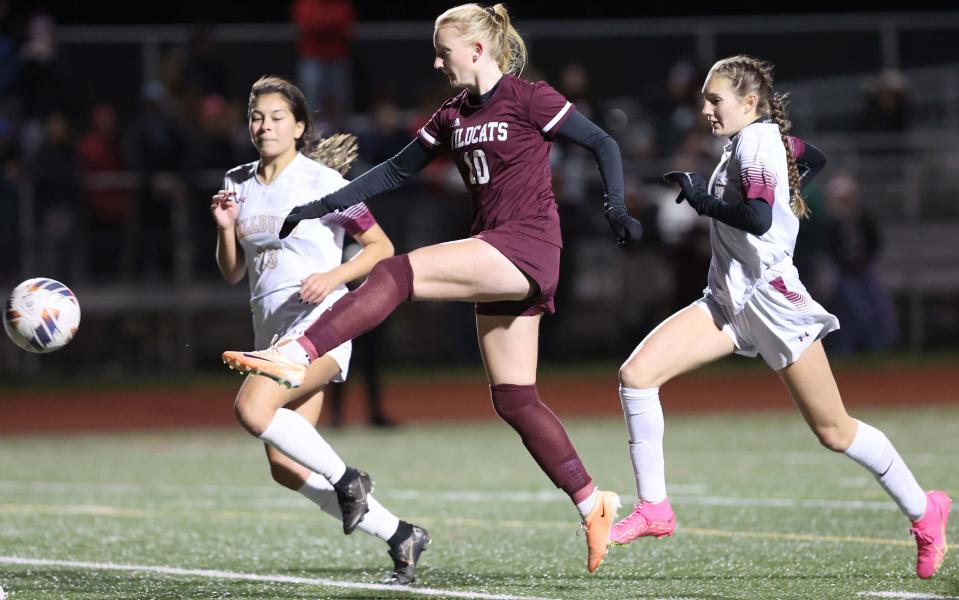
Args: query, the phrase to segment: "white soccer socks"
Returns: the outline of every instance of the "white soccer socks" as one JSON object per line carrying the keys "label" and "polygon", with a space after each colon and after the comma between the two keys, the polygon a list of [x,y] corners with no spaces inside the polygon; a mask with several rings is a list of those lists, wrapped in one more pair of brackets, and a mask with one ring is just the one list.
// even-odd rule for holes
{"label": "white soccer socks", "polygon": [[912,522],[921,518],[926,508],[926,495],[911,472],[887,437],[879,430],[857,419],[858,426],[857,433],[852,443],[844,454],[868,470],[874,475],[881,486],[897,504],[901,510]]}
{"label": "white soccer socks", "polygon": [[667,498],[663,449],[664,421],[659,395],[659,388],[634,389],[620,386],[620,397],[628,430],[630,455],[636,480],[638,498],[643,502],[658,503]]}
{"label": "white soccer socks", "polygon": [[[388,542],[399,526],[399,518],[384,507],[371,495],[367,495],[367,501],[369,509],[357,526],[357,528]],[[316,504],[325,512],[338,520],[343,520],[336,495],[331,484],[322,476],[312,472],[298,492]]]}
{"label": "white soccer socks", "polygon": [[346,470],[346,465],[310,422],[295,411],[284,408],[279,408],[267,429],[259,437],[259,438],[310,470],[323,476],[331,483],[338,482]]}

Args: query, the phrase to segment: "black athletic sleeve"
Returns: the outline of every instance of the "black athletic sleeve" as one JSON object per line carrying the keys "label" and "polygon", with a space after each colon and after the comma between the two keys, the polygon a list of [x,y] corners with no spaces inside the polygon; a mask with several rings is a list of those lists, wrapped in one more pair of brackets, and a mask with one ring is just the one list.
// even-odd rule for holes
{"label": "black athletic sleeve", "polygon": [[578,111],[574,111],[564,122],[556,134],[590,150],[597,162],[605,191],[604,215],[610,227],[616,236],[618,245],[622,246],[631,241],[638,241],[642,236],[643,231],[640,222],[629,214],[625,205],[625,189],[622,162],[619,146],[612,137]]}
{"label": "black athletic sleeve", "polygon": [[672,171],[664,175],[664,182],[680,184],[681,190],[676,200],[677,204],[685,200],[701,215],[709,216],[726,224],[758,236],[768,231],[772,224],[772,205],[763,199],[746,198],[742,203],[728,203],[721,199],[708,193],[706,179],[697,172]]}
{"label": "black athletic sleeve", "polygon": [[422,169],[438,155],[438,151],[428,149],[415,139],[395,156],[371,169],[339,190],[320,199],[293,208],[284,220],[278,235],[280,239],[285,239],[302,220],[319,218],[331,212],[342,210],[384,192],[397,188],[409,177]]}
{"label": "black athletic sleeve", "polygon": [[625,189],[621,154],[617,142],[602,129],[579,112],[574,110],[573,114],[568,117],[557,132],[557,134],[591,151],[596,159],[598,164],[608,202],[613,203],[622,203]]}
{"label": "black athletic sleeve", "polygon": [[709,216],[729,225],[757,236],[763,235],[772,226],[772,206],[762,199],[746,199],[740,204],[730,204],[712,195],[708,195],[703,198],[701,205],[696,209],[699,214]]}
{"label": "black athletic sleeve", "polygon": [[823,169],[826,165],[826,155],[818,148],[806,141],[799,138],[793,138],[792,143],[794,150],[801,146],[802,151],[792,156],[796,161],[796,166],[799,170],[799,185],[800,189],[804,189]]}
{"label": "black athletic sleeve", "polygon": [[391,158],[366,172],[342,188],[324,197],[321,201],[326,212],[341,210],[402,185],[409,177],[423,169],[439,154],[438,150],[428,149],[421,143],[415,139],[402,150]]}

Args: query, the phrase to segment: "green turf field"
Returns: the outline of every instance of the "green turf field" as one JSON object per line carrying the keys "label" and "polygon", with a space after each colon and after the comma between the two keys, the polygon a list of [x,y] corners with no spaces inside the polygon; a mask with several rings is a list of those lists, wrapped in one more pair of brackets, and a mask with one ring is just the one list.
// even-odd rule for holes
{"label": "green turf field", "polygon": [[[614,548],[596,576],[585,572],[585,541],[577,535],[576,510],[546,481],[511,430],[498,422],[407,427],[387,432],[351,428],[327,436],[348,462],[369,470],[377,480],[376,497],[400,516],[427,527],[435,541],[421,559],[418,582],[410,589],[377,587],[390,568],[385,544],[359,531],[345,538],[337,524],[300,496],[271,482],[261,446],[238,430],[44,437],[6,436],[0,442],[0,582],[12,600],[122,598],[635,598],[691,599],[738,598],[959,598],[959,552],[949,556],[936,578],[922,582],[913,576],[915,549],[905,521],[872,478],[851,461],[820,448],[796,414],[732,414],[669,418],[667,405],[667,472],[680,529],[671,540],[643,539],[629,547]],[[959,495],[959,407],[929,410],[875,412],[857,415],[886,431],[923,484]],[[569,420],[568,429],[588,468],[601,486],[621,492],[628,507],[635,493],[620,420]]]}

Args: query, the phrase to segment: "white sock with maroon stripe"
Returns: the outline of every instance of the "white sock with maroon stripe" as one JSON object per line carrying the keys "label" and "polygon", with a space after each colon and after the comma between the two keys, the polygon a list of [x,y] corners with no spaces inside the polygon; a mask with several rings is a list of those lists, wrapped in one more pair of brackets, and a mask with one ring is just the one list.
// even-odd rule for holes
{"label": "white sock with maroon stripe", "polygon": [[882,487],[896,503],[900,509],[910,520],[915,521],[921,518],[926,508],[926,495],[901,457],[886,436],[879,430],[857,419],[858,426],[857,433],[852,443],[845,453],[850,458],[871,472]]}
{"label": "white sock with maroon stripe", "polygon": [[630,455],[636,480],[637,494],[641,501],[651,503],[661,502],[666,499],[665,469],[663,452],[664,420],[659,395],[659,388],[634,389],[620,386],[620,396],[628,431]]}
{"label": "white sock with maroon stripe", "polygon": [[[369,511],[358,524],[357,528],[388,542],[399,526],[399,519],[383,506],[371,495],[367,495]],[[312,472],[298,492],[316,504],[325,512],[338,520],[342,521],[342,514],[338,503],[337,496],[331,484],[322,476]]]}

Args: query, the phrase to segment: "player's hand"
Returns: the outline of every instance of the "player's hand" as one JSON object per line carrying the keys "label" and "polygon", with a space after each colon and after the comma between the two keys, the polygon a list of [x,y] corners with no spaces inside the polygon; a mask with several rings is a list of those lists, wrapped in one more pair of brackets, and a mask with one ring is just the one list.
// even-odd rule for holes
{"label": "player's hand", "polygon": [[279,239],[285,239],[302,220],[319,218],[330,212],[321,199],[307,204],[294,207],[287,216],[284,221],[279,233]]}
{"label": "player's hand", "polygon": [[703,199],[708,195],[707,183],[703,176],[695,172],[670,171],[663,176],[663,180],[667,183],[672,183],[680,185],[681,191],[676,199],[676,204],[681,203],[684,199],[698,211]]}
{"label": "player's hand", "polygon": [[604,215],[610,227],[617,238],[617,245],[621,247],[632,241],[637,241],[642,237],[643,229],[641,223],[636,219],[628,214],[624,204],[618,203],[610,203],[607,201]]}
{"label": "player's hand", "polygon": [[313,304],[317,304],[321,302],[342,283],[329,273],[314,273],[310,275],[302,281],[299,294],[302,302]]}
{"label": "player's hand", "polygon": [[220,190],[212,196],[210,208],[211,213],[218,228],[222,230],[230,229],[234,227],[239,211],[239,205],[236,201],[235,192],[227,190]]}

